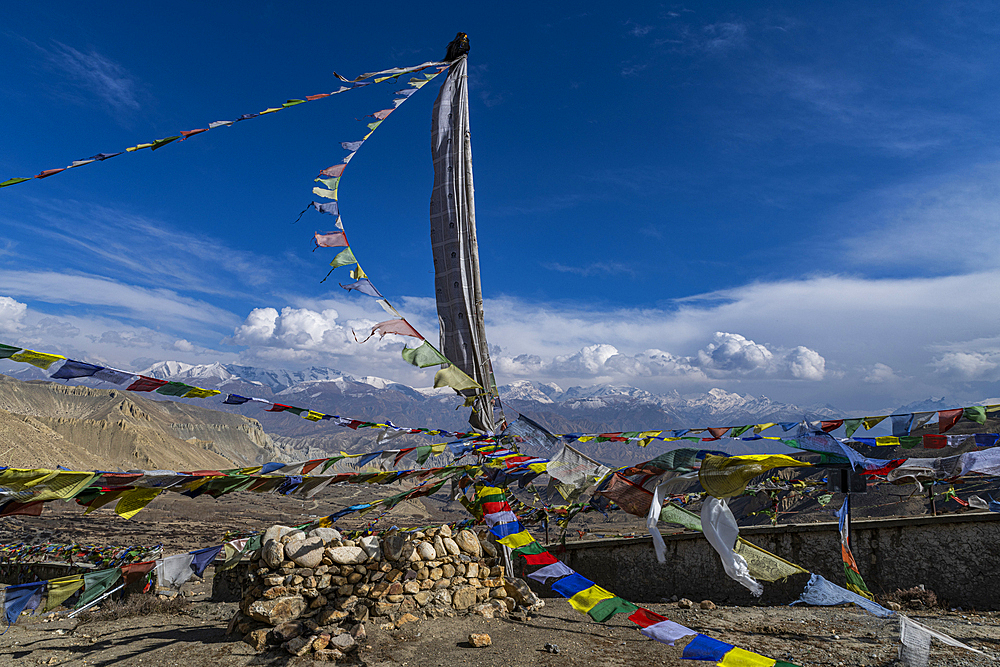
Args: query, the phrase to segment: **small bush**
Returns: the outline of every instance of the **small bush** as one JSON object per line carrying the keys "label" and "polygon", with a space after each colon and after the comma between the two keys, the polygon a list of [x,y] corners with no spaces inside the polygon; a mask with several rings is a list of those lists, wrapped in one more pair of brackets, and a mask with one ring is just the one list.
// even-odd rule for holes
{"label": "small bush", "polygon": [[[933,608],[943,606],[933,591],[924,589],[919,587],[914,587],[906,590],[898,589],[894,592],[881,596],[884,602],[895,602],[905,607],[909,606]],[[912,604],[913,601],[919,601],[920,605]]]}
{"label": "small bush", "polygon": [[106,600],[101,602],[98,611],[88,611],[81,613],[78,617],[82,623],[94,621],[108,621],[126,618],[162,614],[178,614],[183,612],[189,603],[180,596],[164,600],[155,595],[147,594],[134,594],[119,600]]}

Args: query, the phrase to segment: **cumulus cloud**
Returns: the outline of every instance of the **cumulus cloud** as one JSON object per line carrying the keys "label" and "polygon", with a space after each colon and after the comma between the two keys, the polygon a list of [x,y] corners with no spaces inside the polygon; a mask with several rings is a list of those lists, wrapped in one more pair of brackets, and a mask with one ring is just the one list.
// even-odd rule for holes
{"label": "cumulus cloud", "polygon": [[948,352],[933,360],[931,365],[940,374],[967,381],[980,380],[997,380],[1000,375],[997,371],[1000,366],[1000,352],[993,351],[989,352]]}
{"label": "cumulus cloud", "polygon": [[611,344],[601,343],[583,346],[576,352],[554,356],[547,360],[538,355],[507,355],[500,347],[494,350],[494,366],[500,373],[518,377],[605,378],[627,381],[643,378],[661,377],[703,381],[733,377],[770,376],[801,380],[822,380],[826,374],[825,359],[818,353],[804,346],[797,346],[788,350],[777,348],[773,349],[735,333],[716,332],[712,341],[692,356],[683,356],[653,348],[633,354],[624,353]]}
{"label": "cumulus cloud", "polygon": [[874,364],[863,377],[862,381],[869,384],[882,384],[901,379],[896,373],[893,368],[885,364],[879,362]]}
{"label": "cumulus cloud", "polygon": [[0,331],[10,332],[19,330],[23,326],[23,322],[27,309],[27,305],[7,296],[0,296]]}

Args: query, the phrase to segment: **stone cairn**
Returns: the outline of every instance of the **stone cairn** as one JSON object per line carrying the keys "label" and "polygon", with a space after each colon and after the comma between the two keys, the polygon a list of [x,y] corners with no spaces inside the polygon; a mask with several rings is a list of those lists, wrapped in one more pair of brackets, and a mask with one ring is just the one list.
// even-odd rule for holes
{"label": "stone cairn", "polygon": [[258,652],[279,646],[291,654],[326,661],[356,661],[357,644],[367,636],[366,622],[386,631],[422,619],[471,613],[491,618],[544,605],[519,578],[506,582],[497,558],[497,547],[486,530],[477,535],[468,529],[453,533],[448,525],[411,533],[392,532],[350,541],[333,528],[319,528],[306,532],[275,524],[264,533],[261,549],[253,556],[239,613],[233,620],[233,626]]}

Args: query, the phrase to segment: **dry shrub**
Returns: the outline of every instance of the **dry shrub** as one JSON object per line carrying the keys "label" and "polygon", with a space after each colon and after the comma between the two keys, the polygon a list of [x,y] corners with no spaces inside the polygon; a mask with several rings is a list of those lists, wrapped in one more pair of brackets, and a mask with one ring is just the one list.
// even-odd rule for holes
{"label": "dry shrub", "polygon": [[881,596],[884,602],[895,602],[903,606],[910,606],[912,601],[918,600],[923,607],[933,608],[943,606],[933,591],[924,589],[919,587],[915,587],[908,589],[898,589],[894,592]]}
{"label": "dry shrub", "polygon": [[147,594],[134,594],[119,600],[103,600],[98,611],[88,611],[81,613],[78,617],[82,623],[97,621],[109,621],[125,618],[163,614],[169,615],[182,613],[189,603],[180,596],[164,600],[155,595]]}

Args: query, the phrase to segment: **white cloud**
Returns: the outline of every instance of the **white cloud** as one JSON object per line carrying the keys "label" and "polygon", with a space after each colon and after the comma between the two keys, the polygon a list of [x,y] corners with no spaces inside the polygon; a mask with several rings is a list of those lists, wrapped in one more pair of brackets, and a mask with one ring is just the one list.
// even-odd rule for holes
{"label": "white cloud", "polygon": [[939,373],[962,380],[997,380],[1000,376],[997,370],[1000,366],[1000,351],[990,352],[948,352],[935,359],[931,365]]}
{"label": "white cloud", "polygon": [[868,371],[866,375],[862,378],[863,382],[870,384],[882,384],[895,381],[901,379],[891,367],[882,363],[875,363]]}
{"label": "white cloud", "polygon": [[716,332],[714,342],[708,344],[706,348],[698,352],[698,365],[706,369],[728,372],[745,373],[770,370],[773,366],[775,356],[764,346],[747,339],[742,335],[730,333]]}
{"label": "white cloud", "polygon": [[18,331],[23,325],[24,316],[27,311],[27,305],[7,296],[0,296],[0,331]]}

